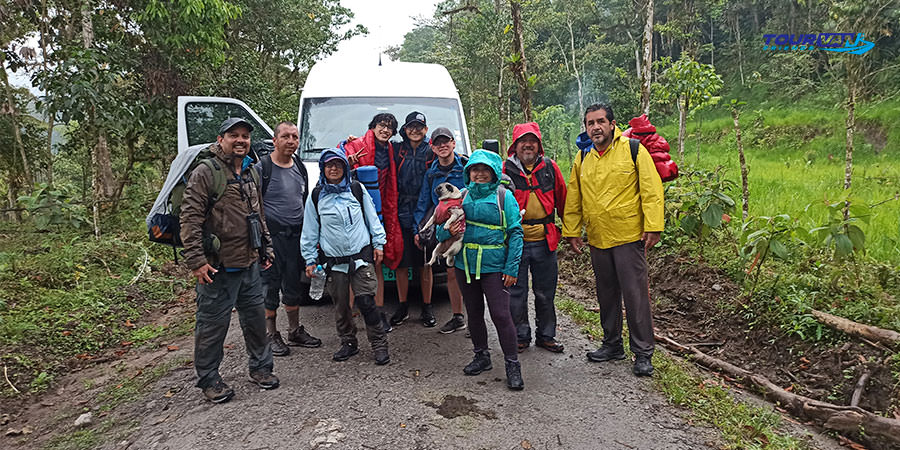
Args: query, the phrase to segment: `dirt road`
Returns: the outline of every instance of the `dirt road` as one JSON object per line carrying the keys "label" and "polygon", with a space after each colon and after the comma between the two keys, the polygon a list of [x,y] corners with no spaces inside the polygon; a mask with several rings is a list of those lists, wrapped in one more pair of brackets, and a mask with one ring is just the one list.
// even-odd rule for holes
{"label": "dirt road", "polygon": [[[716,432],[686,423],[683,412],[671,406],[652,388],[652,381],[633,377],[629,360],[603,364],[588,363],[583,354],[595,347],[566,316],[560,314],[560,340],[567,346],[565,354],[555,354],[533,347],[520,354],[526,390],[516,393],[505,388],[505,375],[496,335],[491,335],[494,369],[476,377],[464,376],[461,369],[471,359],[471,343],[461,331],[446,336],[418,324],[418,306],[413,302],[410,320],[389,334],[392,362],[386,366],[375,366],[362,330],[360,334],[361,352],[347,362],[335,363],[329,358],[338,345],[330,306],[302,308],[302,321],[313,334],[325,342],[320,349],[293,348],[290,356],[276,359],[275,371],[281,380],[281,388],[263,392],[247,381],[246,357],[235,313],[228,339],[222,375],[237,393],[231,402],[216,406],[203,400],[190,365],[178,368],[155,384],[146,399],[131,406],[138,430],[123,440],[106,444],[108,449],[265,449],[269,448],[400,449],[458,448],[463,449],[701,449],[716,445]],[[447,300],[436,302],[439,325],[450,317]]]}

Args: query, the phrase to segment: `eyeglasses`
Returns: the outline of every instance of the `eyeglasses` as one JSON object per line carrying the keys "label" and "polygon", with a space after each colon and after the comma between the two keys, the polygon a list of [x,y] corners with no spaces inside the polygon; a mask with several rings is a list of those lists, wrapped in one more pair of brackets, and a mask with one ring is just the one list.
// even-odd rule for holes
{"label": "eyeglasses", "polygon": [[434,141],[432,142],[432,146],[433,148],[449,146],[452,141],[449,139],[443,139],[439,141]]}
{"label": "eyeglasses", "polygon": [[420,131],[424,129],[425,127],[426,126],[420,123],[414,123],[405,126],[406,129],[412,131]]}
{"label": "eyeglasses", "polygon": [[387,123],[378,123],[377,125],[376,123],[376,128],[379,128],[391,130],[393,129],[393,126],[391,124]]}

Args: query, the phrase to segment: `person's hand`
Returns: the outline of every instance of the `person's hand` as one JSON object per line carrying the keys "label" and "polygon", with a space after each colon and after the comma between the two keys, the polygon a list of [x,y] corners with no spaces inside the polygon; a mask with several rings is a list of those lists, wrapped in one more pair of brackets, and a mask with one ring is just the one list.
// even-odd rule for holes
{"label": "person's hand", "polygon": [[268,257],[264,257],[261,262],[261,266],[260,266],[262,270],[268,270],[272,265],[272,260]]}
{"label": "person's hand", "polygon": [[418,234],[417,233],[414,237],[414,243],[419,249],[423,249],[423,246],[421,242],[420,243],[420,238]]}
{"label": "person's hand", "polygon": [[505,287],[509,287],[517,283],[517,277],[514,277],[504,274],[502,276],[503,283]]}
{"label": "person's hand", "polygon": [[307,277],[311,279],[314,278],[314,272],[316,268],[316,267],[315,263],[311,265],[307,265],[305,269],[305,274],[306,272]]}
{"label": "person's hand", "polygon": [[584,245],[581,237],[566,237],[567,240],[570,246],[573,250],[578,255],[582,254],[582,249]]}
{"label": "person's hand", "polygon": [[373,252],[374,256],[374,260],[375,264],[379,264],[383,261],[384,254],[383,250],[379,249],[375,249]]}
{"label": "person's hand", "polygon": [[644,232],[642,236],[642,240],[644,241],[645,245],[645,250],[648,250],[656,245],[660,240],[661,232]]}
{"label": "person's hand", "polygon": [[199,284],[209,284],[213,282],[213,277],[218,271],[207,263],[199,268],[192,270],[192,274],[197,280]]}
{"label": "person's hand", "polygon": [[352,154],[347,156],[349,162],[351,166],[358,164],[359,161],[361,157],[367,154],[366,150],[361,152]]}
{"label": "person's hand", "polygon": [[455,237],[462,233],[463,229],[463,225],[462,221],[456,220],[447,231],[450,232],[451,235]]}

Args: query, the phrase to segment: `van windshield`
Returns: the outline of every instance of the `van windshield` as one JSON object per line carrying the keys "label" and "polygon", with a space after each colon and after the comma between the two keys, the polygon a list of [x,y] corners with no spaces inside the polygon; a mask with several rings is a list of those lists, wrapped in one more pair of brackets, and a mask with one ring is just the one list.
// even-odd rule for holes
{"label": "van windshield", "polygon": [[350,135],[361,136],[367,131],[368,124],[375,115],[381,113],[391,113],[398,119],[398,134],[391,139],[400,141],[399,128],[403,125],[406,115],[413,111],[423,112],[430,132],[440,126],[449,128],[455,136],[457,153],[468,154],[465,141],[462,137],[463,131],[461,113],[458,100],[449,98],[357,97],[322,97],[304,99],[300,121],[300,142],[299,149],[304,160],[317,160],[322,149],[334,147]]}

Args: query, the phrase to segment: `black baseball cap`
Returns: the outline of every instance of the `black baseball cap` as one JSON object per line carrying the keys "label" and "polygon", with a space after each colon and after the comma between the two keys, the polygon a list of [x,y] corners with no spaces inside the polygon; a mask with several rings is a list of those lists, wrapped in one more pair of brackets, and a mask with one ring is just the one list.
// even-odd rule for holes
{"label": "black baseball cap", "polygon": [[451,140],[455,140],[451,130],[445,127],[439,127],[434,130],[431,136],[432,143],[436,138],[441,137],[446,137]]}
{"label": "black baseball cap", "polygon": [[235,117],[229,117],[223,121],[220,127],[219,132],[219,136],[223,136],[228,131],[238,125],[245,126],[252,132],[254,127],[247,121],[241,118]]}
{"label": "black baseball cap", "polygon": [[426,116],[422,113],[417,111],[413,111],[407,115],[403,128],[413,123],[418,122],[425,126],[426,126]]}

